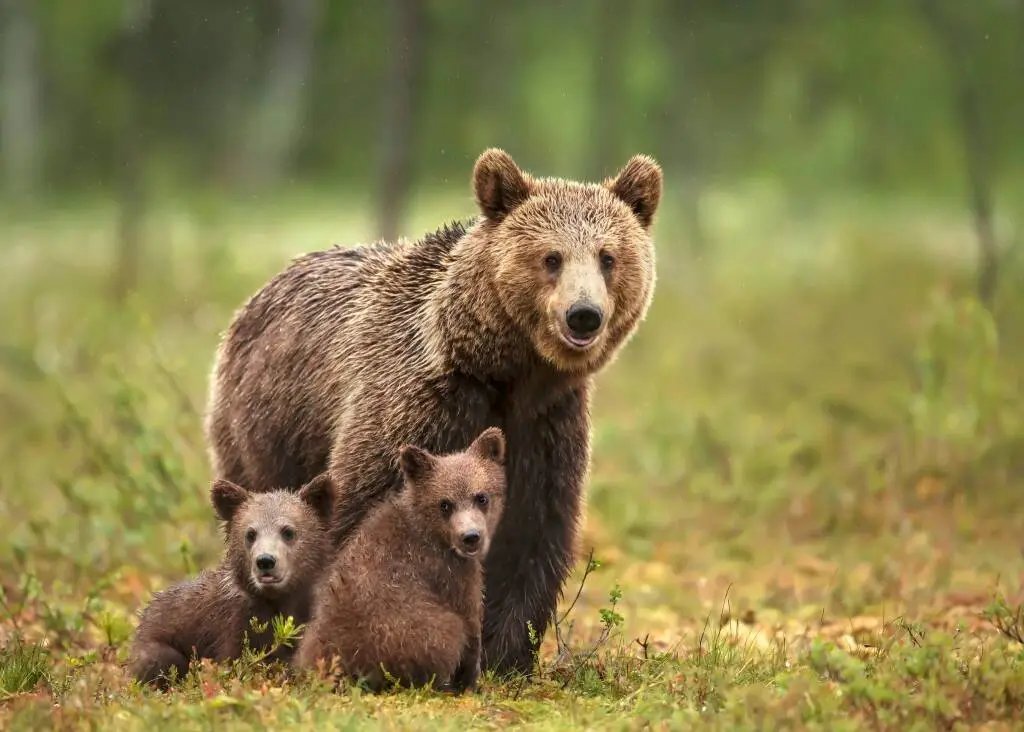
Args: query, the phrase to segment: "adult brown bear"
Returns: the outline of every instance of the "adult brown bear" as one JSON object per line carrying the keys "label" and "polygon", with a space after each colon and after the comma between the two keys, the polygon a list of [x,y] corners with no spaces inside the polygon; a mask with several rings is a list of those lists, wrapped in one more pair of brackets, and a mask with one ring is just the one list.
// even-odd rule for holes
{"label": "adult brown bear", "polygon": [[607,364],[635,331],[652,301],[656,261],[650,229],[662,194],[662,171],[650,157],[635,155],[615,177],[598,184],[535,177],[520,170],[508,153],[490,148],[476,161],[472,185],[482,216],[466,225],[452,224],[415,242],[380,243],[351,249],[335,248],[298,257],[240,308],[218,347],[205,426],[215,475],[247,486],[300,486],[328,467],[341,490],[334,514],[334,540],[341,544],[374,503],[403,483],[396,456],[402,443],[414,443],[436,454],[463,450],[487,426],[503,428],[507,442],[508,507],[485,564],[484,664],[495,671],[532,670],[535,645],[548,626],[571,565],[582,491],[590,459],[589,397],[593,375]]}

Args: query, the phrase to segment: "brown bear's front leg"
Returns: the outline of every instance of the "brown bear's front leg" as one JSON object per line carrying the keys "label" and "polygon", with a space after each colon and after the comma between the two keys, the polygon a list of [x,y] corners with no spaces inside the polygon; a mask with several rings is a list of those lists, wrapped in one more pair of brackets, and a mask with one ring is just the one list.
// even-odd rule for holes
{"label": "brown bear's front leg", "polygon": [[590,427],[586,387],[582,385],[564,396],[546,414],[530,419],[510,419],[506,430],[508,449],[508,496],[505,511],[485,563],[485,612],[483,626],[483,656],[485,666],[499,674],[516,671],[529,675],[533,669],[536,651],[555,611],[565,581],[572,565],[575,535],[580,514],[581,496],[590,455],[589,442]]}

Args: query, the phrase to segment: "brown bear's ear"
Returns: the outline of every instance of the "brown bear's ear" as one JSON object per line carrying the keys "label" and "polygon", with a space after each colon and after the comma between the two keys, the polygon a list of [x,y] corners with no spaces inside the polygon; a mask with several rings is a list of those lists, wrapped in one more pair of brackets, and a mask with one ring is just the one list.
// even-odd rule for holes
{"label": "brown bear's ear", "polygon": [[473,174],[474,192],[478,206],[485,217],[495,223],[502,221],[505,217],[528,198],[531,192],[530,178],[522,172],[509,154],[498,148],[491,148],[482,153],[476,162]]}
{"label": "brown bear's ear", "polygon": [[500,465],[504,465],[506,444],[503,431],[500,428],[492,427],[485,430],[475,439],[470,448],[471,450],[484,459],[496,463]]}
{"label": "brown bear's ear", "polygon": [[414,445],[403,445],[399,452],[399,460],[401,471],[406,478],[413,482],[421,481],[430,473],[434,466],[434,457],[424,449]]}
{"label": "brown bear's ear", "polygon": [[335,486],[329,471],[325,471],[311,480],[299,490],[298,497],[313,509],[317,516],[322,520],[328,519],[331,515],[335,498]]}
{"label": "brown bear's ear", "polygon": [[604,185],[615,195],[628,205],[644,229],[650,228],[660,201],[663,182],[663,176],[661,168],[653,158],[645,155],[636,155],[631,158],[615,178],[605,181]]}
{"label": "brown bear's ear", "polygon": [[216,479],[213,484],[211,490],[211,500],[217,514],[223,521],[231,521],[240,506],[245,503],[249,495],[246,489],[226,479]]}

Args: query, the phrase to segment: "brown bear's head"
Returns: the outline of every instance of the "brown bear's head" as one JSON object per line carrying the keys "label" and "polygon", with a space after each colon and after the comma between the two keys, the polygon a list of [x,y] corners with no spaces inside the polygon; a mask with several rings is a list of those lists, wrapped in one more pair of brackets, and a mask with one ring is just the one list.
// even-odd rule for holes
{"label": "brown bear's head", "polygon": [[496,256],[494,286],[508,316],[531,337],[536,352],[558,369],[573,373],[591,373],[609,361],[630,336],[646,313],[652,298],[655,279],[655,254],[650,231],[661,196],[663,176],[660,166],[648,156],[635,155],[616,176],[596,185],[533,176],[523,172],[508,154],[498,148],[485,151],[476,162],[473,179],[476,200],[483,215],[489,250]]}
{"label": "brown bear's head", "polygon": [[482,561],[486,556],[503,511],[506,489],[504,433],[498,428],[488,428],[481,433],[465,451],[443,455],[435,455],[418,446],[404,445],[399,452],[399,462],[405,483],[399,501],[411,524],[422,528],[429,540],[463,558]]}
{"label": "brown bear's head", "polygon": [[225,523],[227,561],[241,587],[253,594],[279,598],[299,589],[307,589],[323,566],[330,552],[329,525],[334,499],[334,487],[329,474],[325,472],[312,480],[298,491],[284,490],[253,492],[224,479],[215,480],[211,490],[211,499],[217,514]]}

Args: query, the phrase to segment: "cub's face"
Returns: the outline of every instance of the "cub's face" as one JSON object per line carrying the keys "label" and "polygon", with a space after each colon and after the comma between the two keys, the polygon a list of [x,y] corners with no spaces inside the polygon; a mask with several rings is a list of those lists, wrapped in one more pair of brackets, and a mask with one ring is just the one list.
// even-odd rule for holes
{"label": "cub's face", "polygon": [[328,525],[334,498],[333,484],[326,472],[311,481],[299,491],[279,490],[253,493],[226,480],[216,480],[210,494],[217,514],[226,523],[227,549],[228,559],[240,584],[254,594],[270,596],[283,596],[309,584],[322,566],[329,551]]}
{"label": "cub's face", "polygon": [[486,556],[503,511],[506,487],[504,434],[497,428],[490,428],[480,434],[465,451],[442,456],[434,455],[419,447],[407,445],[400,449],[400,465],[405,483],[402,496],[402,505],[412,523],[421,527],[429,538],[461,558],[482,561]]}
{"label": "cub's face", "polygon": [[594,185],[554,179],[536,179],[520,170],[505,152],[490,149],[478,159],[474,173],[476,199],[491,229],[490,242],[495,259],[495,282],[505,311],[531,338],[536,352],[560,370],[581,373],[592,372],[606,363],[631,335],[649,307],[655,283],[655,255],[650,230],[661,197],[662,173],[656,162],[644,156],[634,156],[616,177]]}

